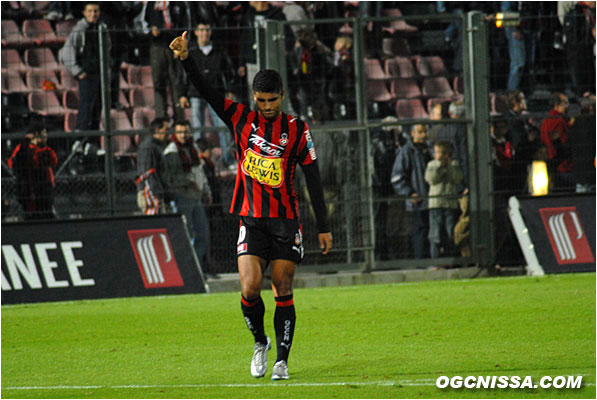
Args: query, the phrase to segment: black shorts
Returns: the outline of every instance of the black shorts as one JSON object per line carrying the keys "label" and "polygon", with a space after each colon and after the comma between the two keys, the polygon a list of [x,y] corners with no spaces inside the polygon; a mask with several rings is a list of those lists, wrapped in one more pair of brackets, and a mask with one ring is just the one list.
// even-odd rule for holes
{"label": "black shorts", "polygon": [[237,256],[248,255],[255,255],[260,257],[268,262],[272,260],[281,259],[288,260],[298,263],[303,259],[304,253],[302,234],[302,230],[297,220],[277,218],[263,218],[241,217],[237,245]]}

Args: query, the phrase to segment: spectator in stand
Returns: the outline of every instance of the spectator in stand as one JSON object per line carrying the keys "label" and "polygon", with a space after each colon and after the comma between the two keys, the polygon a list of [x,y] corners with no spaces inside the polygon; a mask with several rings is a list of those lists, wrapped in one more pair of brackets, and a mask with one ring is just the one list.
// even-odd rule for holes
{"label": "spectator in stand", "polygon": [[345,34],[341,34],[336,37],[334,45],[333,62],[327,78],[327,97],[332,105],[333,119],[338,120],[356,118],[355,87],[355,83],[354,64],[352,52],[352,39],[351,35]]}
{"label": "spectator in stand", "polygon": [[454,230],[459,214],[459,204],[457,195],[462,192],[463,173],[457,160],[452,160],[453,145],[448,141],[439,141],[434,146],[434,159],[428,163],[425,173],[425,179],[429,186],[429,232],[430,254],[432,258],[454,254]]}
{"label": "spectator in stand", "polygon": [[191,136],[189,121],[183,120],[175,122],[173,135],[170,142],[164,150],[164,158],[166,162],[166,173],[168,190],[173,202],[175,211],[185,215],[195,252],[201,265],[207,267],[206,256],[209,245],[210,237],[209,221],[204,207],[212,203],[211,191],[204,168],[204,163],[201,159]]}
{"label": "spectator in stand", "polygon": [[74,19],[71,7],[71,2],[65,1],[49,1],[48,12],[43,18],[52,21],[66,20],[70,20]]}
{"label": "spectator in stand", "polygon": [[[448,110],[449,102],[442,102],[433,104],[429,112],[429,119],[433,121],[439,121],[449,118]],[[428,128],[428,141],[431,143],[435,143],[439,141],[438,134],[445,124],[430,124]]]}
{"label": "spectator in stand", "polygon": [[396,194],[410,197],[406,202],[406,210],[411,213],[412,223],[412,229],[411,236],[414,255],[417,259],[429,257],[429,248],[427,240],[429,226],[428,193],[429,187],[425,179],[425,173],[427,165],[432,158],[432,152],[426,140],[427,130],[426,125],[418,124],[411,128],[411,137],[398,153],[393,166],[391,181]]}
{"label": "spectator in stand", "polygon": [[23,210],[23,216],[25,220],[42,219],[50,219],[55,218],[54,204],[54,196],[53,192],[55,185],[53,169],[57,164],[58,160],[55,151],[47,145],[47,131],[40,123],[33,123],[28,127],[26,140],[17,146],[8,161],[9,167],[14,171],[17,189],[17,199]]}
{"label": "spectator in stand", "polygon": [[[434,130],[436,141],[448,141],[452,142],[454,150],[452,156],[453,160],[458,160],[463,170],[464,176],[465,187],[468,187],[468,159],[467,136],[467,128],[465,123],[449,123],[442,126],[440,129]],[[463,102],[460,100],[456,100],[451,102],[448,108],[448,114],[451,119],[463,119],[465,116],[465,108]]]}
{"label": "spectator in stand", "polygon": [[146,215],[162,214],[166,212],[167,199],[166,166],[163,154],[164,149],[167,143],[166,139],[168,131],[168,121],[164,118],[156,118],[151,124],[152,137],[146,137],[141,143],[137,151],[137,184],[138,188],[137,199],[137,203],[141,211]]}
{"label": "spectator in stand", "polygon": [[295,85],[291,90],[292,97],[296,99],[294,107],[300,118],[308,121],[312,118],[313,112],[312,106],[320,99],[325,98],[326,77],[330,69],[332,52],[324,44],[320,42],[314,30],[310,29],[305,29],[298,32],[298,39],[295,45],[294,52],[296,69],[293,72]]}
{"label": "spectator in stand", "polygon": [[508,122],[500,115],[496,115],[490,127],[490,131],[492,146],[492,162],[493,160],[495,190],[499,192],[504,192],[509,193],[513,191],[513,178],[512,167],[513,153],[512,146],[508,138]]}
{"label": "spectator in stand", "polygon": [[527,170],[527,166],[532,162],[534,153],[535,153],[540,142],[538,128],[531,124],[524,114],[527,108],[525,96],[520,90],[515,89],[506,93],[506,98],[508,109],[506,116],[508,124],[509,140],[512,146],[512,153],[514,157],[512,164],[512,174],[515,175],[515,183],[513,183],[517,191],[522,191],[526,184]]}
{"label": "spectator in stand", "polygon": [[[249,1],[249,7],[245,8],[240,24],[241,28],[240,37],[240,53],[239,57],[240,61],[240,65],[238,69],[238,75],[249,83],[252,83],[254,77],[258,71],[257,62],[256,47],[255,28],[267,20],[272,20],[285,21],[286,19],[281,9],[273,6],[267,1]],[[250,88],[247,92],[240,101],[246,103],[253,102],[253,97]],[[286,48],[288,49],[292,47],[293,39],[293,35],[291,31],[285,35],[287,43]],[[287,44],[290,40],[290,45]]]}
{"label": "spectator in stand", "polygon": [[596,171],[595,166],[596,159],[595,157],[596,139],[597,135],[595,122],[596,118],[595,111],[595,95],[588,94],[580,99],[581,109],[581,114],[576,117],[574,122],[569,131],[569,143],[574,163],[574,175],[576,179],[576,192],[582,193],[587,192],[595,192]]}
{"label": "spectator in stand", "polygon": [[[506,15],[504,18],[504,28],[508,43],[508,50],[510,61],[507,89],[512,90],[519,88],[519,85],[524,71],[525,61],[525,44],[523,34],[520,28],[520,14],[516,25],[510,25],[513,23],[508,21]],[[507,13],[520,13],[519,7],[519,2],[507,1],[501,1],[501,11],[507,15]]]}
{"label": "spectator in stand", "polygon": [[595,1],[557,1],[557,12],[558,18],[563,28],[564,44],[570,79],[570,88],[574,96],[582,97],[579,95],[588,91],[595,91]]}
{"label": "spectator in stand", "polygon": [[[376,251],[376,258],[382,260],[388,260],[393,246],[392,239],[388,234],[388,214],[390,207],[390,203],[387,199],[393,194],[393,188],[391,183],[392,169],[400,145],[400,141],[402,130],[402,126],[385,126],[371,130],[371,142],[373,154],[374,167],[372,179],[372,186],[374,198],[374,207]],[[386,124],[399,122],[397,118],[393,116],[387,116],[381,121]]]}
{"label": "spectator in stand", "polygon": [[168,47],[170,43],[179,33],[176,29],[185,29],[191,26],[191,15],[185,2],[172,2],[156,1],[145,3],[145,21],[149,24],[151,41],[150,52],[152,75],[155,97],[156,118],[168,118],[168,87],[170,87],[175,120],[181,120],[185,118],[184,112],[178,101],[181,97],[176,83],[177,75],[177,68]]}
{"label": "spectator in stand", "polygon": [[551,100],[552,110],[550,110],[548,117],[543,120],[540,130],[541,138],[542,142],[547,146],[549,159],[553,162],[557,171],[555,186],[556,190],[574,190],[576,185],[573,172],[573,163],[571,157],[570,150],[567,143],[568,139],[568,133],[570,128],[569,119],[566,113],[569,106],[569,101],[566,95],[556,92],[551,94]]}
{"label": "spectator in stand", "polygon": [[[72,76],[77,79],[79,87],[79,108],[76,123],[76,130],[98,130],[101,108],[101,91],[99,57],[98,30],[100,23],[100,3],[86,3],[83,12],[84,17],[75,26],[67,38],[61,53],[61,61]],[[99,137],[94,137],[94,142],[99,143]]]}
{"label": "spectator in stand", "polygon": [[[214,87],[220,91],[226,93],[226,98],[232,98],[231,87],[230,87],[234,74],[234,67],[225,49],[211,41],[212,25],[207,22],[199,22],[194,31],[197,40],[189,43],[189,55],[199,69]],[[194,130],[205,126],[205,108],[207,107],[215,126],[221,128],[218,132],[223,162],[226,167],[235,163],[235,159],[231,145],[231,136],[228,129],[224,129],[225,125],[205,99],[201,98],[198,91],[189,81],[183,68],[179,67],[177,83],[180,96],[179,102],[182,108],[191,107],[191,125]],[[205,131],[194,133],[194,139],[205,137]]]}

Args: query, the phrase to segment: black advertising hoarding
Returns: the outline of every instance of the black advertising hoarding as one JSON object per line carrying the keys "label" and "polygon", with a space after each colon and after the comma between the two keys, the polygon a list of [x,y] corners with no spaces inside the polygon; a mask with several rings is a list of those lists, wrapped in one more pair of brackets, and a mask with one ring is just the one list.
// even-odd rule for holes
{"label": "black advertising hoarding", "polygon": [[2,304],[7,304],[84,299],[157,295],[207,292],[206,287],[200,267],[195,256],[181,215],[153,216],[76,220],[28,223],[2,224],[2,255],[1,259],[2,279]]}
{"label": "black advertising hoarding", "polygon": [[555,196],[519,198],[520,210],[527,228],[529,232],[536,256],[545,273],[584,272],[595,271],[595,231],[596,227],[595,194],[578,194],[573,196]]}

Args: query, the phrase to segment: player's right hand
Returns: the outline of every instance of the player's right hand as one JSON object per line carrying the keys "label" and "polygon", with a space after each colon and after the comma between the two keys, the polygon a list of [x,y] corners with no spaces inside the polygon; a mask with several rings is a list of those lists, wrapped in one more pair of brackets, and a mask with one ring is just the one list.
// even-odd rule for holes
{"label": "player's right hand", "polygon": [[188,44],[187,37],[188,31],[185,31],[182,35],[177,37],[173,40],[169,46],[169,48],[173,51],[175,60],[177,58],[183,60],[188,57]]}

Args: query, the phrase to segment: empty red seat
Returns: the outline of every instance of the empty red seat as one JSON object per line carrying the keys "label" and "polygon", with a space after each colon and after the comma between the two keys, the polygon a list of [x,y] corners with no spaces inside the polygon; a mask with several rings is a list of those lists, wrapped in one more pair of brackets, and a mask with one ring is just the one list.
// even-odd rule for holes
{"label": "empty red seat", "polygon": [[6,94],[13,93],[23,93],[31,91],[24,82],[19,71],[11,69],[9,69],[1,73],[2,82],[1,91]]}
{"label": "empty red seat", "polygon": [[19,71],[23,71],[27,70],[27,66],[23,62],[17,50],[15,49],[2,49],[1,54],[1,63],[2,73],[7,70]]}
{"label": "empty red seat", "polygon": [[411,50],[407,40],[403,38],[392,36],[394,37],[387,37],[382,39],[382,50],[383,54],[390,57],[397,56],[407,56],[411,54]]}
{"label": "empty red seat", "polygon": [[[413,33],[418,31],[418,28],[409,24],[403,19],[397,19],[390,21],[388,26],[383,27],[383,30],[391,34],[398,33],[398,32],[405,33]],[[383,14],[386,16],[397,17],[401,17],[403,16],[400,10],[396,8],[383,10]]]}
{"label": "empty red seat", "polygon": [[396,114],[398,118],[428,118],[428,115],[420,99],[404,99],[396,101]]}
{"label": "empty red seat", "polygon": [[78,82],[65,68],[61,68],[59,73],[60,77],[61,87],[65,90],[78,90]]}
{"label": "empty red seat", "polygon": [[413,64],[410,59],[411,58],[405,57],[397,56],[386,60],[385,66],[386,72],[390,77],[399,78],[416,78],[418,75]]}
{"label": "empty red seat", "polygon": [[63,44],[67,39],[74,26],[76,25],[77,21],[73,19],[74,20],[70,20],[60,21],[56,23],[56,38],[59,43]]}
{"label": "empty red seat", "polygon": [[140,107],[143,108],[153,108],[155,104],[155,96],[153,88],[137,88],[130,91],[129,97],[130,101],[130,106],[134,108]]}
{"label": "empty red seat", "polygon": [[144,129],[149,128],[151,123],[155,118],[155,110],[151,109],[137,109],[133,111],[132,120],[134,130],[135,129]]}
{"label": "empty red seat", "polygon": [[69,90],[62,93],[62,104],[64,108],[68,111],[73,111],[78,110],[79,106],[79,92],[74,90]]}
{"label": "empty red seat", "polygon": [[27,47],[33,45],[33,40],[29,39],[22,35],[16,22],[12,20],[1,20],[1,45],[4,47]]}
{"label": "empty red seat", "polygon": [[410,98],[417,98],[421,97],[421,92],[418,84],[415,79],[393,79],[390,84],[390,91],[393,97],[397,99]]}
{"label": "empty red seat", "polygon": [[367,89],[367,99],[378,102],[383,102],[391,100],[392,96],[389,91],[387,85],[389,78],[381,66],[377,59],[365,58],[364,61]]}
{"label": "empty red seat", "polygon": [[444,77],[428,77],[423,80],[422,87],[422,94],[427,97],[446,98],[452,98],[456,95],[450,86],[448,80]]}
{"label": "empty red seat", "polygon": [[129,86],[130,88],[149,87],[153,87],[152,71],[150,66],[135,66],[131,65],[128,69],[127,74]]}
{"label": "empty red seat", "polygon": [[61,106],[59,101],[54,92],[33,92],[28,94],[28,101],[29,109],[33,112],[37,113],[44,116],[56,116],[65,114],[65,109]]}
{"label": "empty red seat", "polygon": [[[112,131],[123,131],[132,130],[133,128],[129,118],[125,111],[111,110],[110,117]],[[127,135],[115,135],[111,137],[112,151],[115,156],[130,155],[129,149],[130,150],[132,143],[131,137]],[[101,136],[101,148],[105,149],[105,137]],[[103,117],[100,123],[100,130],[104,129],[103,124]]]}
{"label": "empty red seat", "polygon": [[429,56],[425,57],[419,56],[415,57],[415,61],[418,71],[421,76],[439,76],[437,75],[445,76],[447,75],[447,71],[444,63],[440,56]]}
{"label": "empty red seat", "polygon": [[53,83],[56,89],[61,89],[62,87],[59,83],[56,77],[56,73],[51,70],[45,70],[36,69],[30,70],[26,73],[26,83],[30,90],[35,91],[44,91],[44,84],[47,80]]}
{"label": "empty red seat", "polygon": [[33,41],[37,45],[42,45],[51,46],[56,45],[60,43],[49,21],[38,19],[33,20],[25,20],[23,23],[23,36]]}
{"label": "empty red seat", "polygon": [[60,70],[62,67],[58,63],[53,53],[50,48],[45,47],[43,48],[33,48],[25,50],[24,55],[25,63],[28,67],[49,70]]}
{"label": "empty red seat", "polygon": [[64,128],[65,132],[71,132],[75,130],[76,128],[76,124],[78,111],[68,111],[64,116]]}

